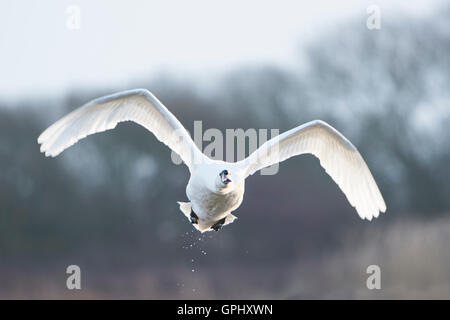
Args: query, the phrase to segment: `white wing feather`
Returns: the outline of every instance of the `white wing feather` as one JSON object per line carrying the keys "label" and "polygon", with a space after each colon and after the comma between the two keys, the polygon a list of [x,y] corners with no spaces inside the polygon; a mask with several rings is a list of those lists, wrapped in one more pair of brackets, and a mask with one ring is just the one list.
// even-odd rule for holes
{"label": "white wing feather", "polygon": [[179,155],[192,172],[193,157],[203,156],[190,137],[187,131],[173,114],[153,95],[146,89],[135,89],[114,94],[96,99],[75,110],[58,121],[45,130],[38,138],[38,142],[41,146],[40,150],[47,156],[56,156],[79,140],[91,134],[115,128],[118,123],[126,121],[132,121],[141,125],[153,133],[156,137]]}
{"label": "white wing feather", "polygon": [[355,207],[360,217],[370,220],[374,217],[378,217],[380,211],[385,213],[386,207],[385,202],[371,173],[361,155],[351,142],[335,129],[323,121],[312,121],[288,131],[268,141],[239,164],[244,167],[246,177],[263,168],[297,155],[308,153],[312,154],[318,158],[321,165],[337,184],[346,196],[351,205]]}

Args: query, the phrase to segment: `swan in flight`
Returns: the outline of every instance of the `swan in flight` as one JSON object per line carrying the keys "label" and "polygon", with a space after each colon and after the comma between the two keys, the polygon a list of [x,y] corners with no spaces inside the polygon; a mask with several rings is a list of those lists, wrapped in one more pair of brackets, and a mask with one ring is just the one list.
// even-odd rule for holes
{"label": "swan in flight", "polygon": [[233,163],[210,159],[202,153],[195,144],[187,131],[174,115],[147,89],[136,89],[121,92],[96,99],[75,110],[50,126],[38,138],[40,149],[47,156],[54,157],[86,136],[115,128],[119,122],[133,121],[149,130],[162,142],[179,155],[190,171],[190,177],[186,190],[189,202],[178,202],[180,209],[197,230],[202,232],[210,230],[218,231],[221,227],[230,223],[236,218],[231,212],[237,209],[243,201],[245,179],[259,170],[297,155],[308,153],[317,157],[321,165],[342,190],[350,204],[354,207],[361,218],[370,220],[386,210],[385,202],[369,169],[359,152],[350,141],[330,125],[320,120],[311,121],[290,130],[269,140],[243,160]]}

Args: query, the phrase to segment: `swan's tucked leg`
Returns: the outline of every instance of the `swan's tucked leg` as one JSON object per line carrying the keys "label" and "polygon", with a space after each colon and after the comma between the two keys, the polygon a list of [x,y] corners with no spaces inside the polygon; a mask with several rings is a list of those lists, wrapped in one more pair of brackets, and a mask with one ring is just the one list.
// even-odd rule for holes
{"label": "swan's tucked leg", "polygon": [[212,229],[215,231],[219,231],[222,227],[224,225],[226,218],[227,217],[225,217],[221,219],[211,226],[211,230]]}
{"label": "swan's tucked leg", "polygon": [[199,219],[197,215],[196,215],[194,211],[191,211],[190,218],[191,223],[194,224],[198,224]]}
{"label": "swan's tucked leg", "polygon": [[231,214],[228,214],[228,215],[214,224],[211,228],[212,229],[216,231],[220,230],[222,227],[231,223],[236,219],[237,219],[237,217]]}

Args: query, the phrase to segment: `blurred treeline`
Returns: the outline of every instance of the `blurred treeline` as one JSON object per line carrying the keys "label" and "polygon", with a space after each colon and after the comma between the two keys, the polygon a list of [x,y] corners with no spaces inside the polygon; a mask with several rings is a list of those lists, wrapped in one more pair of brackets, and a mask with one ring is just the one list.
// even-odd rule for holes
{"label": "blurred treeline", "polygon": [[[313,264],[341,251],[350,252],[359,245],[367,231],[402,226],[401,221],[417,221],[427,223],[447,218],[450,211],[450,31],[450,7],[443,7],[431,17],[420,19],[401,18],[383,22],[381,31],[366,30],[364,21],[352,21],[318,36],[317,41],[299,49],[299,63],[288,70],[274,66],[255,66],[232,71],[207,87],[177,80],[169,75],[135,83],[132,87],[147,87],[169,108],[192,133],[194,120],[203,120],[203,130],[210,128],[278,128],[282,132],[310,120],[323,119],[337,128],[357,146],[368,164],[386,200],[389,213],[372,222],[361,221],[338,188],[311,156],[296,157],[282,163],[276,176],[255,175],[248,179],[244,203],[236,212],[239,220],[217,233],[197,234],[179,211],[176,201],[184,201],[188,170],[171,162],[169,150],[144,129],[132,123],[120,124],[115,130],[89,137],[54,159],[44,158],[35,139],[44,129],[63,115],[93,98],[126,88],[70,92],[64,99],[26,100],[9,105],[0,102],[0,241],[1,296],[7,296],[23,278],[24,270],[59,270],[58,279],[64,279],[64,266],[73,263],[115,276],[128,270],[145,269],[159,291],[150,294],[144,290],[141,297],[186,297],[177,290],[204,270],[205,276],[194,287],[208,287],[211,297],[223,297],[253,286],[258,293],[247,297],[282,297],[283,283],[289,283],[289,294],[295,297],[308,297],[308,291],[298,295],[284,272],[299,260]],[[322,287],[315,284],[315,296],[320,297],[328,286],[322,282]],[[221,273],[236,281],[225,285]],[[191,258],[195,260],[195,272],[191,273]]]}

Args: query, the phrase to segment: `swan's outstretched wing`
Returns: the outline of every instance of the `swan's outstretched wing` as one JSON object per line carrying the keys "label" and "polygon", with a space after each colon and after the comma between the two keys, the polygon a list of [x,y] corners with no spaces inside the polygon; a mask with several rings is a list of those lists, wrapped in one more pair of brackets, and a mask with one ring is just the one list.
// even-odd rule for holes
{"label": "swan's outstretched wing", "polygon": [[187,131],[173,114],[153,95],[146,89],[137,89],[117,93],[96,99],[70,113],[49,127],[39,136],[38,141],[41,146],[41,152],[45,152],[45,155],[54,157],[81,139],[91,134],[115,128],[119,122],[128,121],[136,122],[150,131],[161,141],[177,153],[187,165],[192,172],[194,157],[203,156],[190,137]]}
{"label": "swan's outstretched wing", "polygon": [[312,154],[318,158],[322,166],[339,186],[346,196],[351,205],[355,207],[360,217],[370,220],[374,217],[378,217],[379,211],[385,212],[386,206],[382,196],[372,175],[361,155],[351,142],[335,129],[323,121],[312,121],[288,131],[268,141],[240,163],[245,171],[245,176],[250,175],[263,168],[297,155],[308,153]]}

